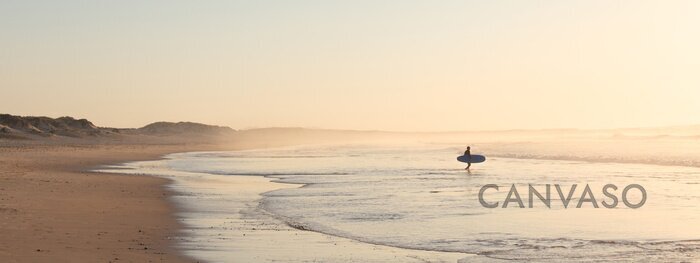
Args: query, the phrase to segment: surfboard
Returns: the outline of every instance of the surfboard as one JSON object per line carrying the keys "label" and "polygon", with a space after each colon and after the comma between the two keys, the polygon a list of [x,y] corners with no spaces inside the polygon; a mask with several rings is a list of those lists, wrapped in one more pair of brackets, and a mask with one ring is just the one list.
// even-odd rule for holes
{"label": "surfboard", "polygon": [[[482,155],[478,155],[472,154],[471,157],[471,163],[478,163],[485,162],[486,158]],[[457,157],[457,160],[461,162],[468,163],[468,157],[464,155]]]}

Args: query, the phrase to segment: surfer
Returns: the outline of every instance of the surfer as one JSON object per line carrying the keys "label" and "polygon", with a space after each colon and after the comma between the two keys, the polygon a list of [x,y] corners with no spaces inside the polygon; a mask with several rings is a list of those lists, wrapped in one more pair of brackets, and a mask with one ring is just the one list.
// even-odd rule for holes
{"label": "surfer", "polygon": [[467,158],[467,160],[468,166],[464,169],[467,170],[470,168],[471,164],[471,158],[470,147],[469,145],[464,153],[464,156],[468,157]]}

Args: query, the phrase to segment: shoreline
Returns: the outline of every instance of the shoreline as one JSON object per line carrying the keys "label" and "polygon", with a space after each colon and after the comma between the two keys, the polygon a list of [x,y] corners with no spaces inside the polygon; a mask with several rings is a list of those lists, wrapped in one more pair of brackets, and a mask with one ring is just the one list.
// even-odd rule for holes
{"label": "shoreline", "polygon": [[[310,230],[297,228],[262,207],[261,201],[266,193],[287,188],[301,187],[305,184],[278,182],[279,178],[266,176],[231,176],[160,169],[156,161],[142,163],[139,169],[139,162],[126,163],[129,168],[137,168],[126,173],[144,174],[171,179],[173,183],[167,186],[175,193],[170,198],[180,210],[177,217],[185,227],[175,246],[184,254],[205,262],[270,262],[274,261],[299,262],[455,262],[478,255],[466,253],[436,251],[404,248],[372,243]],[[125,168],[118,167],[114,169],[106,168],[97,172],[118,173]]]}
{"label": "shoreline", "polygon": [[145,144],[113,144],[59,145],[44,144],[40,145],[15,145],[0,147],[0,215],[0,230],[3,234],[0,238],[0,256],[7,262],[47,261],[58,262],[142,262],[150,261],[189,262],[197,261],[177,250],[173,238],[184,228],[175,216],[179,209],[169,200],[173,193],[169,186],[171,180],[152,176],[96,173],[91,170],[97,167],[141,160],[156,160],[169,153],[218,149],[216,145],[194,144],[149,145]]}

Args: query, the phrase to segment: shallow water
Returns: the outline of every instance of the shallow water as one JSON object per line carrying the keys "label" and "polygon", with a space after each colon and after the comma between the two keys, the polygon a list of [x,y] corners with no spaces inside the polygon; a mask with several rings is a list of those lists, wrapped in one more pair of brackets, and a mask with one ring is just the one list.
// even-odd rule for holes
{"label": "shallow water", "polygon": [[[597,259],[634,261],[659,259],[670,260],[699,260],[700,254],[700,168],[691,167],[512,158],[487,158],[487,162],[473,165],[471,171],[464,171],[464,165],[455,160],[461,149],[439,146],[313,146],[227,152],[203,152],[172,154],[163,160],[127,164],[136,173],[148,173],[174,177],[180,181],[174,186],[185,194],[177,200],[191,210],[181,216],[196,226],[190,235],[198,238],[183,239],[184,246],[206,252],[216,245],[220,254],[229,243],[206,240],[221,236],[221,232],[205,234],[207,224],[213,224],[211,214],[216,213],[218,218],[236,215],[246,218],[272,217],[298,229],[309,230],[368,243],[409,249],[479,254],[485,259],[510,259],[591,261]],[[261,199],[246,200],[246,207],[231,207],[231,199],[221,198],[236,190],[224,182],[227,177],[264,176],[284,183],[297,184],[280,189],[247,189],[253,192],[265,192]],[[486,191],[485,200],[502,205],[511,186],[515,185],[526,207],[528,203],[528,183],[544,194],[545,184],[551,184],[551,209],[538,200],[533,200],[533,208],[519,208],[517,203],[511,202],[507,208],[485,208],[478,201],[479,188],[487,184],[497,184],[500,188]],[[646,203],[639,209],[628,208],[620,201],[616,209],[603,208],[601,201],[612,202],[601,193],[603,185],[611,183],[619,187],[614,193],[619,199],[624,186],[638,184],[644,187],[647,193]],[[564,208],[553,184],[559,184],[566,195],[573,184],[578,184],[568,208]],[[575,208],[587,183],[600,208],[594,208],[590,202],[583,202],[581,208]],[[633,204],[642,199],[638,191],[632,189],[628,196]],[[217,231],[223,231],[219,221]]]}

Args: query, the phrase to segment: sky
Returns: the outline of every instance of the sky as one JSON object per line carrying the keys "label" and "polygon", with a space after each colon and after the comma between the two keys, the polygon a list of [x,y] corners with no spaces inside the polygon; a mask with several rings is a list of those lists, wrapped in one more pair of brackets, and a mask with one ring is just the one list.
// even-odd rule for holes
{"label": "sky", "polygon": [[98,125],[114,127],[139,127],[154,121],[194,121],[242,129],[261,127],[295,127],[406,131],[439,131],[512,129],[645,127],[700,124],[700,7],[700,1],[267,1],[59,1],[5,0],[0,2],[0,114],[85,117]]}

